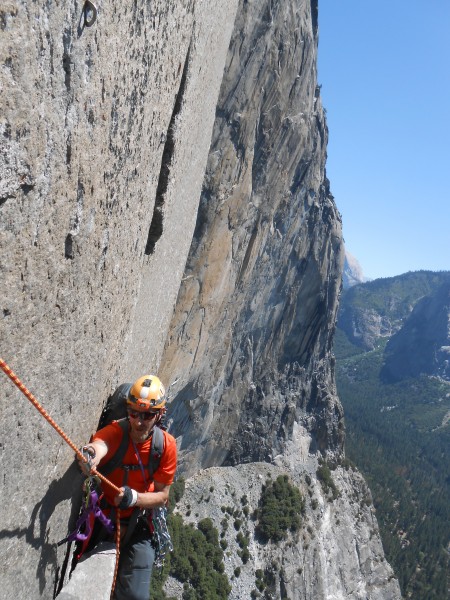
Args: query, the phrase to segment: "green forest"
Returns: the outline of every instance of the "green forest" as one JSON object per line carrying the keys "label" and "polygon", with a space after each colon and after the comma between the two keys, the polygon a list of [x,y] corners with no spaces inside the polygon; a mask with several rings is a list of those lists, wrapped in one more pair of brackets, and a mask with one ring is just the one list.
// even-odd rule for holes
{"label": "green forest", "polygon": [[335,347],[338,394],[344,407],[347,434],[346,443],[346,455],[363,473],[371,489],[386,556],[398,577],[403,596],[417,600],[448,600],[449,582],[450,498],[450,427],[447,420],[450,413],[450,385],[438,379],[423,376],[393,384],[383,384],[379,377],[383,362],[385,341],[380,340],[373,351],[365,352],[349,342],[344,332],[337,329]]}
{"label": "green forest", "polygon": [[178,479],[171,488],[168,521],[168,525],[175,552],[167,554],[162,570],[154,569],[151,585],[151,599],[156,600],[175,600],[168,598],[164,591],[164,585],[169,574],[183,584],[183,600],[226,600],[231,589],[227,577],[224,572],[223,551],[219,543],[218,532],[209,518],[203,519],[196,525],[184,523],[180,514],[174,514],[173,509],[184,493],[184,479]]}
{"label": "green forest", "polygon": [[[180,478],[171,486],[168,518],[167,522],[173,544],[173,552],[167,553],[162,570],[154,569],[151,585],[151,600],[176,600],[167,596],[163,588],[169,575],[183,585],[182,600],[226,600],[230,594],[231,588],[224,566],[224,551],[230,557],[226,536],[234,536],[239,548],[237,555],[244,566],[251,557],[249,550],[249,532],[247,525],[249,519],[255,522],[256,539],[261,544],[276,544],[286,539],[289,532],[294,533],[301,527],[304,510],[304,501],[297,487],[290,482],[288,475],[279,475],[275,481],[268,479],[263,486],[257,509],[251,515],[246,494],[240,498],[241,508],[222,505],[221,510],[224,516],[220,524],[221,533],[215,528],[210,518],[205,518],[199,521],[196,526],[192,523],[185,523],[181,515],[174,512],[174,508],[184,494],[184,479]],[[275,597],[278,567],[275,563],[264,570],[257,569],[255,573],[255,587],[248,593],[251,599]],[[232,578],[240,576],[241,567],[237,565]]]}

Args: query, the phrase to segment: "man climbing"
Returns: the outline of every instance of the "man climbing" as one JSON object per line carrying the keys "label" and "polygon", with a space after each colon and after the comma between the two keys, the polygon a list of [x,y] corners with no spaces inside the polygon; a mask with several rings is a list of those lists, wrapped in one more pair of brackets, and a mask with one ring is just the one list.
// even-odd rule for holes
{"label": "man climbing", "polygon": [[[114,596],[114,600],[148,600],[151,575],[155,554],[154,544],[152,539],[153,527],[151,518],[152,510],[166,505],[169,497],[169,490],[175,475],[177,458],[176,441],[171,435],[158,427],[165,411],[166,397],[164,388],[159,378],[153,375],[145,375],[137,380],[131,387],[126,400],[128,418],[113,422],[95,433],[91,441],[83,450],[89,455],[91,467],[96,468],[121,490],[119,495],[103,484],[105,498],[111,517],[116,507],[120,508],[121,524],[121,537],[119,569]],[[87,474],[86,466],[83,462],[80,467]]]}

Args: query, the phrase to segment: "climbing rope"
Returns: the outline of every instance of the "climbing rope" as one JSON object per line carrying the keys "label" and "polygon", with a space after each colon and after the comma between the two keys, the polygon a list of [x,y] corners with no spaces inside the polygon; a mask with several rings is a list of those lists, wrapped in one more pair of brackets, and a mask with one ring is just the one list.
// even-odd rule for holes
{"label": "climbing rope", "polygon": [[[77,457],[83,462],[88,463],[88,459],[78,448],[52,418],[33,395],[20,380],[4,360],[0,358],[0,367],[4,372],[48,422],[74,451]],[[120,509],[117,508],[116,529],[116,562],[110,599],[112,600],[118,573],[120,550]],[[121,490],[94,468],[91,467],[90,472],[91,476],[94,475],[113,489],[116,493],[120,493]]]}
{"label": "climbing rope", "polygon": [[110,596],[110,600],[113,600],[114,592],[118,574],[119,563],[120,553],[120,543],[121,537],[120,524],[120,520],[121,512],[119,508],[117,508],[116,523],[116,536],[115,540],[116,544],[116,558],[112,584]]}

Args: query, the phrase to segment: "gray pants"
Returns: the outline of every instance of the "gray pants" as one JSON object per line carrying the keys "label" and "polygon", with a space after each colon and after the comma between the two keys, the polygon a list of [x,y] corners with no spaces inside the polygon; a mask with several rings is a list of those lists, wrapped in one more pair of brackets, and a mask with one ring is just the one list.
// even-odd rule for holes
{"label": "gray pants", "polygon": [[155,553],[151,540],[151,535],[147,525],[143,520],[139,520],[134,531],[125,547],[120,552],[119,569],[115,589],[114,600],[149,600],[150,594],[150,583]]}

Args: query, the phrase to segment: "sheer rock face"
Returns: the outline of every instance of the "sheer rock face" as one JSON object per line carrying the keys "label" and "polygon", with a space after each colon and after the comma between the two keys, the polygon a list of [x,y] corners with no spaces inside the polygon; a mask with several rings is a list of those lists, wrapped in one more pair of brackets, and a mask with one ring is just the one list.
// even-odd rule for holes
{"label": "sheer rock face", "polygon": [[[272,576],[271,596],[298,600],[336,598],[399,600],[399,586],[385,560],[368,491],[360,475],[340,469],[332,473],[340,496],[332,502],[324,496],[316,473],[320,454],[337,459],[342,458],[343,432],[341,407],[336,394],[331,349],[344,257],[340,218],[333,201],[325,172],[327,133],[316,77],[317,16],[314,2],[241,1],[226,65],[195,233],[161,365],[164,381],[178,378],[172,389],[173,400],[168,414],[179,441],[181,473],[186,476],[186,493],[178,509],[189,522],[209,516],[219,529],[225,505],[240,510],[241,496],[248,495],[251,513],[257,507],[265,478],[287,473],[309,501],[301,532],[279,545],[261,545],[254,535],[254,521],[243,519],[242,532],[249,540],[250,560],[244,564],[240,558],[234,526],[227,527],[225,568],[232,585],[231,599],[249,598],[259,569]],[[166,590],[170,596],[182,598],[180,582],[169,580]]]}
{"label": "sheer rock face", "polygon": [[[0,193],[1,279],[2,283],[1,354],[78,447],[96,428],[103,401],[118,384],[157,368],[192,237],[223,70],[237,6],[236,0],[100,2],[96,23],[85,28],[81,3],[6,1],[1,4]],[[72,497],[74,517],[79,504],[80,482],[72,451],[3,375],[0,429],[2,467],[0,553],[2,598],[51,598],[66,548],[54,545],[68,533]]]}
{"label": "sheer rock face", "polygon": [[164,378],[179,377],[176,400],[171,413],[174,431],[181,436],[182,467],[189,473],[200,467],[270,459],[281,452],[291,436],[294,422],[301,423],[311,435],[311,450],[340,454],[343,440],[340,403],[336,397],[331,359],[331,340],[334,327],[344,254],[340,218],[330,193],[325,171],[327,131],[316,78],[317,40],[317,14],[313,2],[241,2],[226,65],[196,228],[162,364]]}

